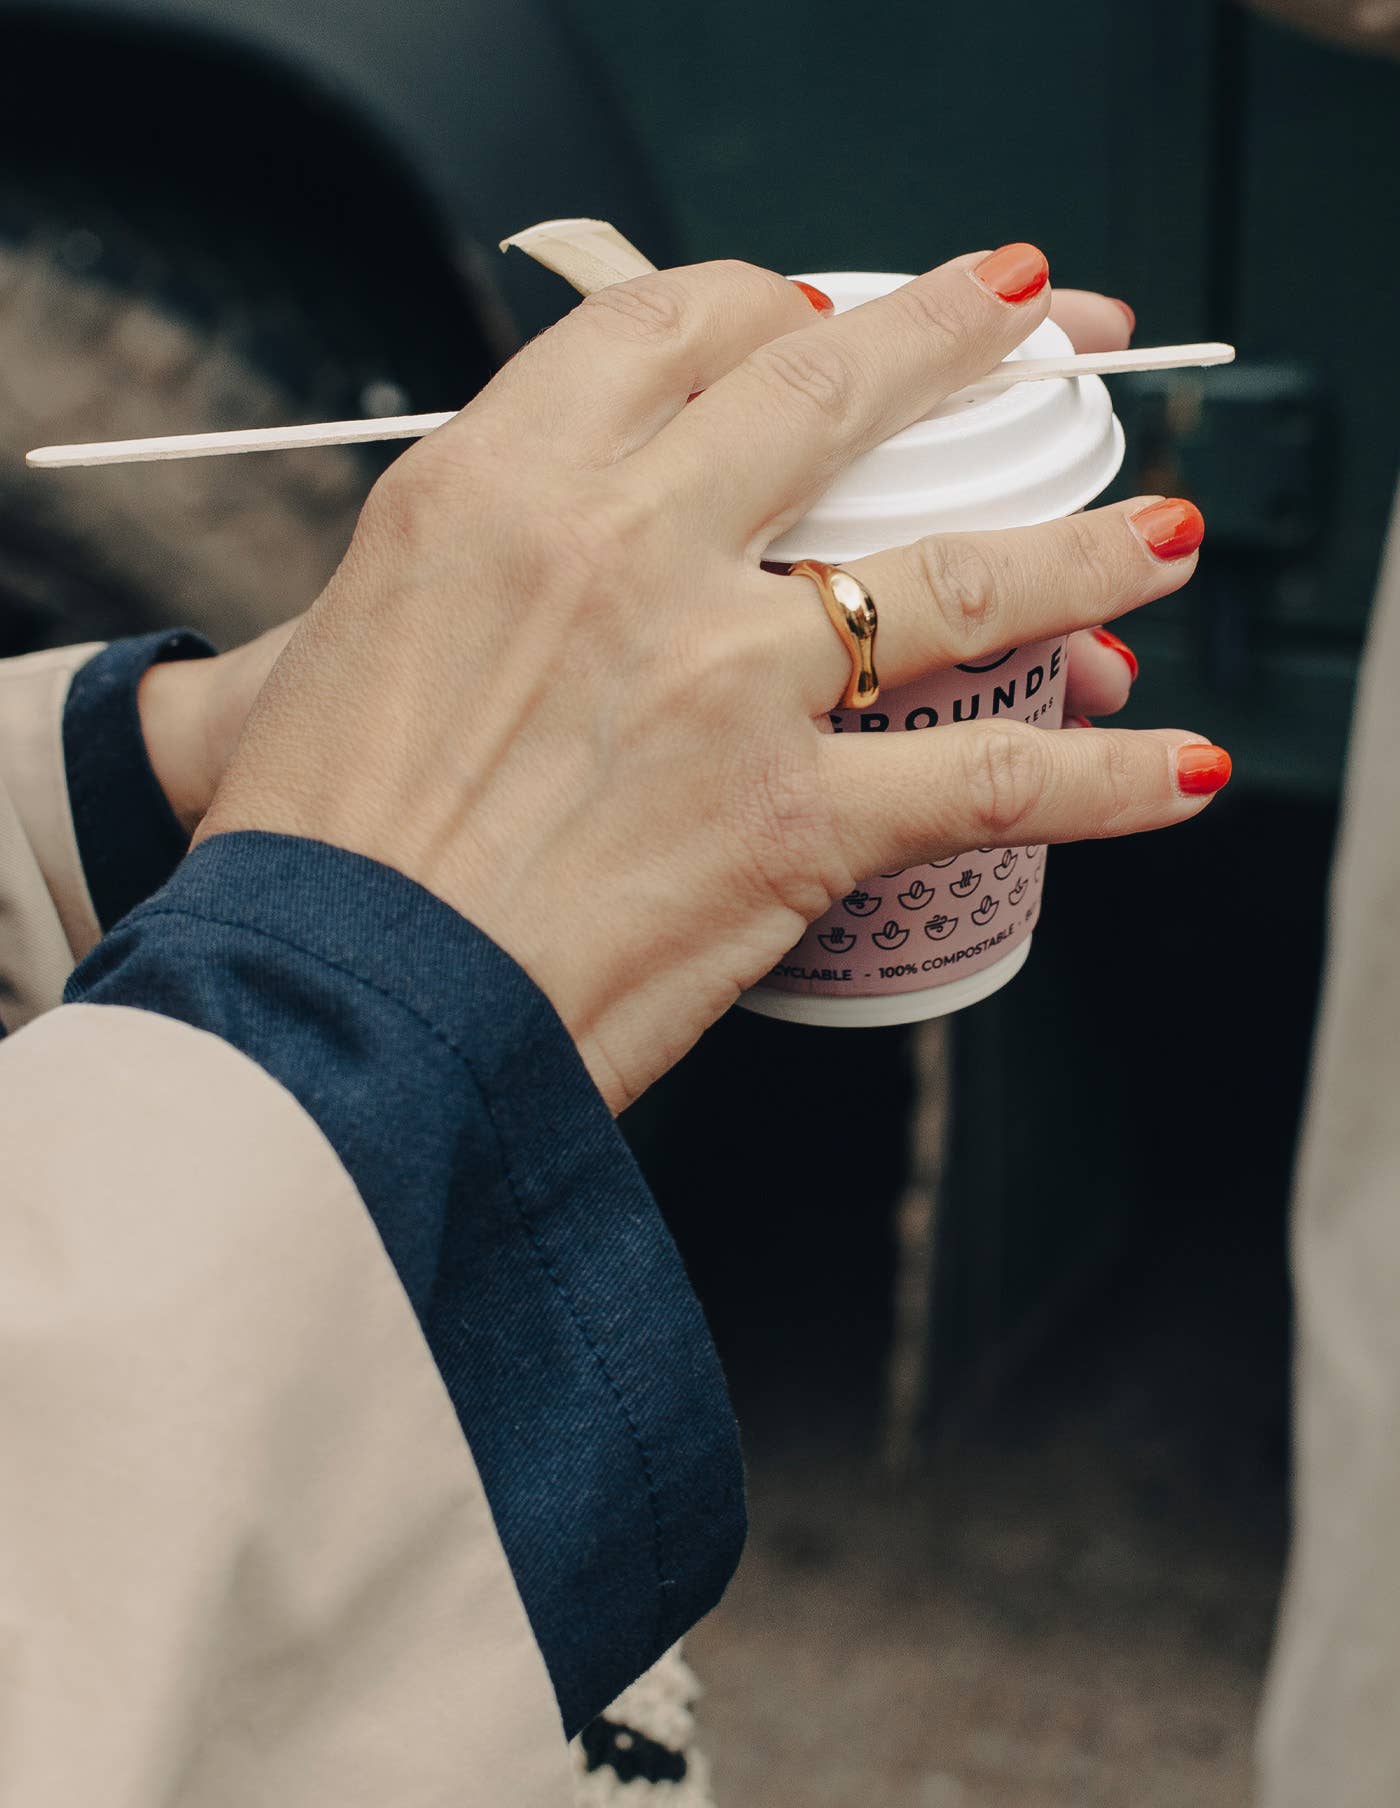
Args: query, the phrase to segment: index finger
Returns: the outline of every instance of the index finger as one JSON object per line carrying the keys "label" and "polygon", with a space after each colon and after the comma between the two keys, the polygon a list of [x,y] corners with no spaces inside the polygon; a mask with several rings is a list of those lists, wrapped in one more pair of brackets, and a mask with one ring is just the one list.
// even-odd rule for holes
{"label": "index finger", "polygon": [[504,408],[514,433],[528,427],[565,456],[587,463],[613,463],[647,442],[684,404],[691,391],[707,388],[766,340],[785,334],[832,310],[829,299],[809,285],[799,285],[769,270],[731,260],[657,271],[594,291],[557,324],[531,342],[504,367],[479,398],[478,410]]}
{"label": "index finger", "polygon": [[845,314],[771,341],[752,353],[636,455],[638,463],[669,493],[679,493],[732,533],[739,548],[757,552],[800,516],[847,462],[908,424],[998,363],[1044,319],[1049,305],[1047,260],[1034,246],[1015,243],[983,257],[957,259]]}

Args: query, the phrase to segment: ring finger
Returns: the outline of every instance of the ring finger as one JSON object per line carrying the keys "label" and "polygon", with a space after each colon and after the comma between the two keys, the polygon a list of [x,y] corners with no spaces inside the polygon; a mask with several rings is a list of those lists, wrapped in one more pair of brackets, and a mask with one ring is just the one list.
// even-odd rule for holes
{"label": "ring finger", "polygon": [[[1179,589],[1193,574],[1205,525],[1195,505],[1176,499],[1142,498],[1033,527],[988,532],[943,534],[846,564],[874,598],[879,615],[878,673],[883,686],[895,687],[937,669],[985,660],[1013,646],[1097,625]],[[773,576],[765,578],[771,605],[790,616],[789,645],[805,649],[801,672],[804,694],[814,714],[832,707],[849,677],[849,659],[841,640],[831,631],[809,581]]]}

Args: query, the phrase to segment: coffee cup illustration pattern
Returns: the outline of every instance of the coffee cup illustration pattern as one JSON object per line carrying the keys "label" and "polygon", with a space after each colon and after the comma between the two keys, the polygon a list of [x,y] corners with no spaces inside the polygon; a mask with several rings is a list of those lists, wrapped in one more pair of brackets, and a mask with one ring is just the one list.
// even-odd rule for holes
{"label": "coffee cup illustration pattern", "polygon": [[[917,927],[931,945],[952,942],[956,951],[959,926],[964,924],[962,941],[974,935],[988,937],[987,947],[999,947],[1030,923],[1044,867],[1045,846],[1020,848],[987,848],[976,852],[998,856],[989,876],[976,866],[962,865],[968,854],[877,875],[883,881],[907,880],[893,900],[903,916],[883,915],[887,893],[870,891],[862,884],[839,901],[839,913],[858,919],[872,919],[864,953],[864,962],[905,949]],[[870,982],[873,973],[859,970],[863,938],[840,918],[813,926],[811,936],[826,958],[845,959],[849,970],[839,977],[846,983]],[[970,901],[968,912],[956,914],[937,908],[940,886],[931,882],[934,869],[958,869],[945,883],[950,896]],[[938,970],[961,957],[958,952],[916,957],[914,964],[889,971],[908,977]],[[1014,914],[1004,927],[993,927],[1005,902]]]}
{"label": "coffee cup illustration pattern", "polygon": [[[1041,844],[1017,849],[989,847],[975,852],[998,856],[990,872],[966,864],[969,854],[948,856],[942,860],[878,874],[879,881],[907,881],[892,900],[903,915],[884,915],[887,893],[870,891],[862,884],[839,901],[839,912],[858,919],[873,919],[865,948],[865,961],[870,961],[873,953],[893,954],[904,948],[918,927],[930,943],[942,943],[957,937],[960,923],[964,925],[963,936],[990,935],[989,947],[999,946],[1030,923],[1044,870],[1046,847]],[[813,925],[812,938],[827,957],[859,957],[863,938],[842,920]],[[941,887],[931,882],[934,869],[958,869],[945,881],[947,893],[970,904],[965,914],[936,908]],[[1015,915],[993,928],[1004,902]],[[848,972],[847,981],[870,980],[871,973]],[[950,957],[941,955],[940,968]],[[919,971],[930,970],[926,961]]]}
{"label": "coffee cup illustration pattern", "polygon": [[[917,990],[938,975],[960,976],[991,966],[1031,931],[1036,915],[1047,855],[1045,844],[1016,848],[991,846],[876,874],[839,899],[826,919],[812,926],[806,954],[795,956],[793,978],[836,995],[863,996],[882,990]],[[842,970],[827,972],[825,964]]]}

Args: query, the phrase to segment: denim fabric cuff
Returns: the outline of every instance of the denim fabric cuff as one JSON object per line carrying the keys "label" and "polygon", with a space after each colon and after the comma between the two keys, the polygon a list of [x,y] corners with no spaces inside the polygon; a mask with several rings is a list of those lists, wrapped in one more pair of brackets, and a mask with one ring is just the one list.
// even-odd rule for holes
{"label": "denim fabric cuff", "polygon": [[744,1533],[743,1483],[736,1428],[709,1333],[675,1247],[613,1121],[549,1001],[507,954],[436,897],[390,868],[319,842],[244,832],[203,842],[159,894],[134,911],[75,972],[70,998],[160,1011],[224,1037],[291,1091],[334,1146],[373,1217],[453,1400],[570,1734],[588,1722],[719,1598],[737,1560]]}
{"label": "denim fabric cuff", "polygon": [[62,738],[70,804],[81,862],[97,918],[105,931],[167,880],[186,851],[189,839],[169,804],[150,764],[136,699],[141,678],[152,665],[166,660],[209,657],[215,650],[201,635],[176,629],[113,642],[78,670],[71,682],[62,720]]}

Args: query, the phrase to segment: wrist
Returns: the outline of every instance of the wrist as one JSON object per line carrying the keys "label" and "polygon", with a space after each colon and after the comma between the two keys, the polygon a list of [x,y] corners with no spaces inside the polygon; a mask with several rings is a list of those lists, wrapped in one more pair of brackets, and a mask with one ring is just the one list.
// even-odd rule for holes
{"label": "wrist", "polygon": [[237,744],[254,701],[297,625],[295,620],[272,629],[247,644],[211,658],[174,660],[151,666],[142,678],[138,694],[138,707],[150,765],[173,811],[187,834],[192,837],[208,810]]}
{"label": "wrist", "polygon": [[162,661],[149,667],[138,684],[137,703],[149,764],[172,811],[186,833],[191,835],[211,801],[218,773],[211,741],[211,724],[225,676],[225,656],[212,658]]}

